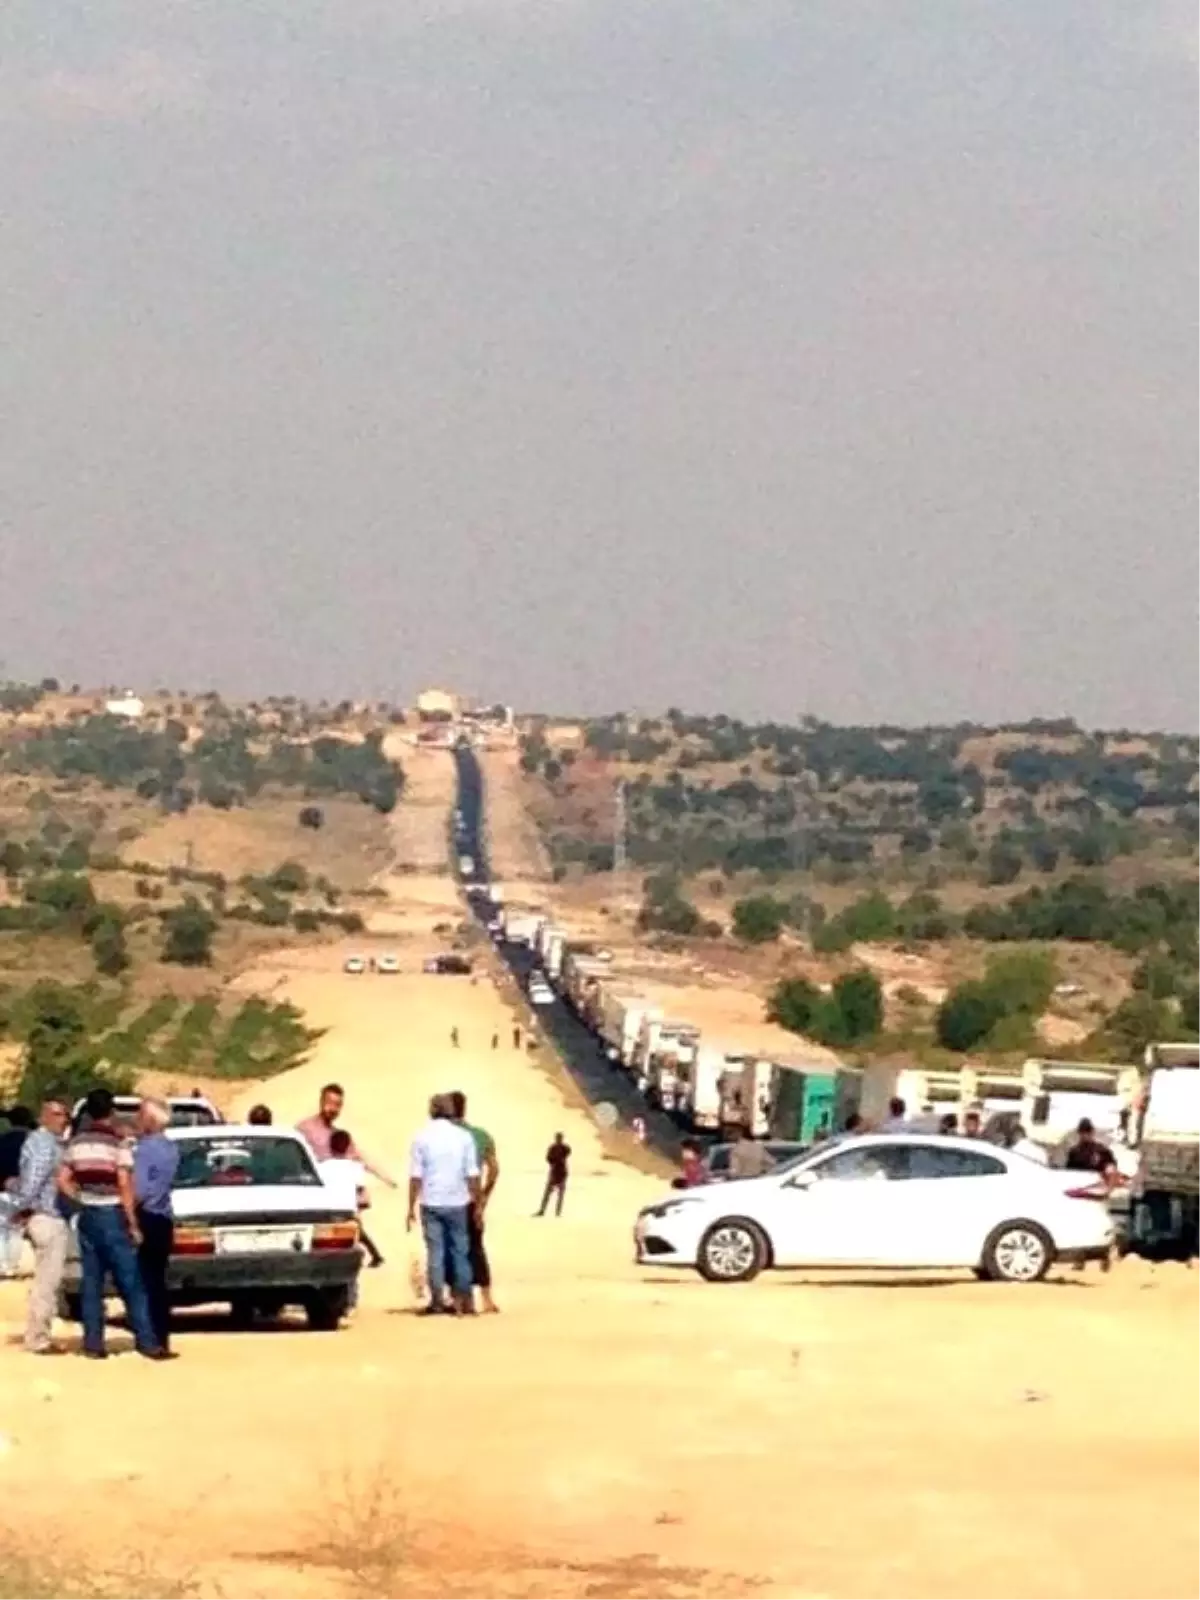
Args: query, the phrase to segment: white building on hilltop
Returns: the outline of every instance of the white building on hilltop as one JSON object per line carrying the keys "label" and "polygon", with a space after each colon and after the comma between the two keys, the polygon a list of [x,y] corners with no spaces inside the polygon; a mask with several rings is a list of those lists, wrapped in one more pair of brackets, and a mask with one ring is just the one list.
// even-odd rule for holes
{"label": "white building on hilltop", "polygon": [[132,721],[140,720],[145,713],[145,703],[130,690],[126,690],[123,695],[105,702],[105,712],[110,715],[120,717]]}

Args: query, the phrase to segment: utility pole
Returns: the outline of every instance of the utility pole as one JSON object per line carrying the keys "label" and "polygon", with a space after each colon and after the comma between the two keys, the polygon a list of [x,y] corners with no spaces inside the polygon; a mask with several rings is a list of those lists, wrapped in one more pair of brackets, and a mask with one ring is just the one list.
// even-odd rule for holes
{"label": "utility pole", "polygon": [[626,785],[623,778],[617,780],[615,800],[613,863],[614,876],[623,875],[627,868],[627,818]]}

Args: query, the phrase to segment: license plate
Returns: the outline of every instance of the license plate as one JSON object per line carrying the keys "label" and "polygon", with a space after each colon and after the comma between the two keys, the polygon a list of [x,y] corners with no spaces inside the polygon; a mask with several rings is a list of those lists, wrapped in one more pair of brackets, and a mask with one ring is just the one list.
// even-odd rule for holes
{"label": "license plate", "polygon": [[218,1254],[302,1253],[311,1249],[312,1227],[282,1227],[278,1228],[249,1228],[219,1231],[216,1237],[216,1248]]}

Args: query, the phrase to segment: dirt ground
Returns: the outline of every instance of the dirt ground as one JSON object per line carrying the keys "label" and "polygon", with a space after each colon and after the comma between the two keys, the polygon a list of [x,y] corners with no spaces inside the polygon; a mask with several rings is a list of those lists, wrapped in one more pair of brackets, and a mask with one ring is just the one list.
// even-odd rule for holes
{"label": "dirt ground", "polygon": [[[281,1122],[309,1113],[325,1080],[347,1088],[346,1124],[375,1159],[403,1179],[408,1144],[430,1092],[459,1086],[497,1141],[503,1170],[487,1226],[501,1316],[462,1321],[414,1317],[421,1262],[400,1195],[378,1188],[370,1224],[388,1264],[364,1275],[361,1309],[336,1335],[286,1328],[237,1334],[218,1316],[187,1319],[174,1365],[27,1358],[17,1346],[25,1288],[0,1284],[0,1545],[118,1569],[136,1549],[156,1575],[112,1592],[163,1594],[180,1574],[203,1592],[246,1595],[831,1596],[1177,1596],[1195,1592],[1197,1547],[1197,1320],[1193,1274],[1126,1263],[1111,1275],[1060,1273],[1044,1286],[1012,1289],[935,1276],[925,1281],[773,1275],[745,1287],[721,1287],[632,1265],[632,1217],[662,1183],[604,1156],[594,1125],[554,1076],[510,1045],[511,1014],[489,984],[413,971],[453,896],[448,880],[396,878],[383,916],[407,968],[398,978],[344,976],[337,945],[266,958],[243,981],[295,999],[324,1033],[312,1062],[240,1097],[268,1100]],[[565,1216],[535,1220],[546,1143],[561,1129],[575,1151]]]}
{"label": "dirt ground", "polygon": [[477,752],[483,781],[487,837],[486,841],[493,878],[513,894],[538,896],[550,877],[549,857],[536,825],[524,802],[518,752],[514,749],[491,749]]}
{"label": "dirt ground", "polygon": [[124,847],[124,858],[130,862],[144,862],[157,867],[184,866],[207,871],[221,871],[231,883],[245,874],[267,874],[287,860],[299,862],[313,875],[324,875],[339,888],[351,892],[364,888],[388,859],[387,825],[379,814],[356,799],[333,795],[317,801],[326,819],[320,831],[300,828],[297,820],[302,801],[261,796],[248,806],[225,811],[198,805],[183,815],[160,817],[149,829]]}

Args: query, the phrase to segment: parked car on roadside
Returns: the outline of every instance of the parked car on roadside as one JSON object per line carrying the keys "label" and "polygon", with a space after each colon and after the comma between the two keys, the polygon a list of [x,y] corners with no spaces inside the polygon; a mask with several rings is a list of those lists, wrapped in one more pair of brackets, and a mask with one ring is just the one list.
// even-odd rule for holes
{"label": "parked car on roadside", "polygon": [[[176,1228],[167,1281],[173,1307],[226,1303],[238,1321],[249,1322],[256,1314],[276,1315],[289,1305],[301,1306],[312,1329],[334,1330],[347,1312],[362,1261],[358,1220],[340,1191],[324,1186],[310,1149],[298,1133],[271,1126],[221,1125],[217,1127],[169,1129],[168,1137],[179,1145],[180,1159],[172,1194]],[[79,1320],[80,1265],[74,1227],[62,1289],[64,1315]]]}
{"label": "parked car on roadside", "polygon": [[767,1268],[962,1268],[984,1278],[1021,1282],[1039,1281],[1055,1263],[1106,1259],[1115,1241],[1106,1185],[1092,1174],[1050,1169],[1012,1152],[964,1138],[899,1134],[832,1139],[761,1178],[704,1185],[677,1193],[640,1211],[634,1229],[638,1264],[693,1267],[714,1283],[748,1281]]}
{"label": "parked car on roadside", "polygon": [[376,963],[376,972],[382,975],[397,975],[400,971],[400,965],[399,958],[393,953],[388,952],[378,957]]}
{"label": "parked car on roadside", "polygon": [[343,965],[343,971],[348,974],[357,975],[364,974],[367,970],[367,961],[364,956],[355,954],[347,957]]}
{"label": "parked car on roadside", "polygon": [[[211,1126],[223,1123],[224,1119],[216,1106],[203,1095],[170,1095],[164,1097],[169,1111],[171,1127]],[[135,1123],[142,1096],[135,1094],[116,1094],[114,1098],[114,1116],[119,1127],[131,1135],[135,1132]],[[86,1099],[80,1098],[74,1105],[71,1118],[71,1132],[80,1127]]]}

